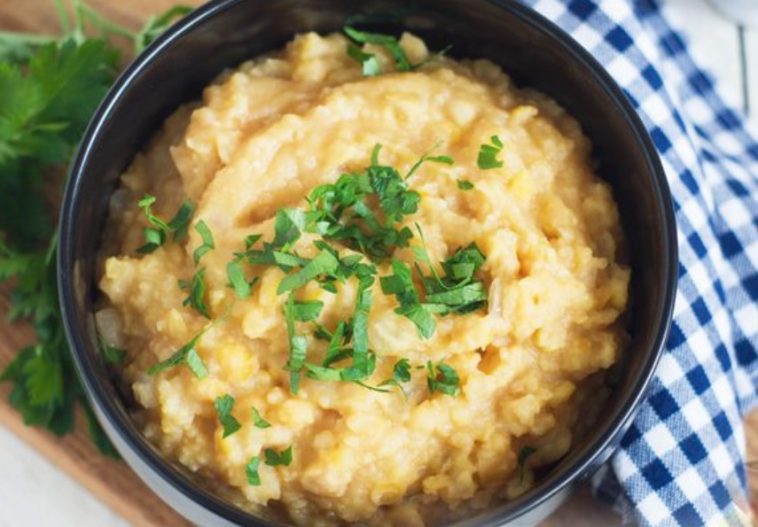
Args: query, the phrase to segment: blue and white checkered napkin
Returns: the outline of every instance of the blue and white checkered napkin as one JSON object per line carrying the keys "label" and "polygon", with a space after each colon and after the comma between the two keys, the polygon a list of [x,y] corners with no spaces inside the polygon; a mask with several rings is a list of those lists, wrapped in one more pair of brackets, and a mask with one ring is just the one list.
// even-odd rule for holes
{"label": "blue and white checkered napkin", "polygon": [[743,416],[758,402],[758,138],[747,129],[742,117],[723,103],[712,78],[693,62],[683,37],[670,26],[660,0],[523,0],[568,32],[601,62],[629,96],[650,133],[661,156],[675,202],[680,252],[679,281],[672,331],[649,395],[615,457],[592,478],[596,495],[613,503],[629,523],[658,526],[745,525],[747,501]]}

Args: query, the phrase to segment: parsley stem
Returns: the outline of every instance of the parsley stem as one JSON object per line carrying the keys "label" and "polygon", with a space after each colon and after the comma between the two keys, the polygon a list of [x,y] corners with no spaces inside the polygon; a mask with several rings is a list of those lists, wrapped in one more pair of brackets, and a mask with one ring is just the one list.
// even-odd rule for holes
{"label": "parsley stem", "polygon": [[82,4],[81,0],[72,0],[72,4],[74,13],[74,21],[72,34],[75,41],[80,42],[84,40],[83,13]]}
{"label": "parsley stem", "polygon": [[102,33],[110,33],[122,36],[132,40],[136,40],[136,34],[123,26],[105,19],[102,15],[92,8],[83,3],[77,2],[82,15],[85,15]]}
{"label": "parsley stem", "polygon": [[68,13],[64,4],[62,0],[53,0],[53,4],[59,19],[60,27],[61,25],[61,32],[65,35],[69,34],[72,28],[70,19]]}
{"label": "parsley stem", "polygon": [[50,35],[35,34],[22,32],[8,31],[0,31],[0,38],[3,42],[22,43],[33,45],[43,45],[56,42],[58,38]]}

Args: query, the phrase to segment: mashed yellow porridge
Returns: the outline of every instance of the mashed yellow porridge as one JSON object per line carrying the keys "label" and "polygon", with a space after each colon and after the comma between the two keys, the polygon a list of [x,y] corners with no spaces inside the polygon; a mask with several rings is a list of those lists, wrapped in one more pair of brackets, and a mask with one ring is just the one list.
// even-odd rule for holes
{"label": "mashed yellow porridge", "polygon": [[610,188],[593,174],[589,145],[577,122],[547,96],[516,88],[499,68],[486,60],[456,61],[431,55],[421,40],[406,33],[399,41],[408,69],[384,45],[352,43],[343,35],[302,34],[280,51],[248,62],[209,85],[200,102],[180,108],[123,175],[114,196],[102,254],[103,307],[96,315],[103,342],[126,353],[118,371],[139,407],[134,418],[163,453],[209,481],[244,508],[282,511],[296,525],[362,524],[409,526],[437,524],[523,493],[534,484],[534,471],[559,459],[569,450],[588,408],[587,385],[617,360],[626,336],[618,321],[626,306],[629,271],[621,262],[622,232]]}

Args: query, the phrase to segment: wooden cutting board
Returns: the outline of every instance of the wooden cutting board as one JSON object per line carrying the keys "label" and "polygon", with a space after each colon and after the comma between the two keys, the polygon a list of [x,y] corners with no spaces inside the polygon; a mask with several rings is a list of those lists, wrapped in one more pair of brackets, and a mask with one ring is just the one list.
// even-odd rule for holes
{"label": "wooden cutting board", "polygon": [[[130,523],[140,527],[180,527],[191,525],[164,504],[141,482],[125,463],[114,461],[101,456],[90,443],[83,416],[78,414],[75,432],[63,438],[57,438],[43,430],[24,426],[18,414],[6,403],[10,386],[3,383],[0,387],[0,424],[13,432],[77,481]],[[58,34],[57,18],[50,0],[1,0],[0,5],[0,30],[11,30]],[[606,508],[592,500],[586,489],[582,489],[545,523],[543,527],[619,526],[619,519]],[[125,26],[136,28],[151,14],[160,12],[174,4],[176,0],[88,0],[88,4],[96,8],[108,18]],[[4,321],[9,305],[8,287],[1,287],[0,295],[0,370],[4,367],[22,346],[34,340],[34,334],[26,324],[9,324]],[[752,439],[749,446],[750,459],[758,459],[758,412],[747,422],[748,437]],[[752,472],[753,496],[758,495],[756,484],[758,474]],[[200,0],[182,0],[183,4],[198,5]]]}

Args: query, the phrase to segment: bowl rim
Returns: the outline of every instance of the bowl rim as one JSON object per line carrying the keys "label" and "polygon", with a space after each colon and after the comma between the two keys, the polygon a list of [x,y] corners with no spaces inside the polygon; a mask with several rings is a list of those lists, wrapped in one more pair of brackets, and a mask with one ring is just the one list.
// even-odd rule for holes
{"label": "bowl rim", "polygon": [[[211,19],[245,0],[212,0],[193,11],[166,31],[129,64],[119,76],[91,118],[72,163],[63,195],[58,228],[59,246],[56,264],[60,308],[68,345],[86,395],[106,433],[123,441],[125,448],[147,466],[152,473],[192,502],[227,521],[249,525],[277,525],[235,506],[193,481],[160,453],[136,427],[115,401],[107,395],[108,388],[99,374],[96,356],[86,352],[88,337],[78,331],[80,315],[77,308],[74,266],[75,213],[80,197],[81,180],[85,177],[89,160],[94,154],[104,126],[133,81],[149,68],[155,59],[179,40]],[[621,403],[613,421],[604,421],[605,430],[576,462],[538,485],[520,497],[495,507],[482,520],[482,525],[499,525],[523,515],[548,501],[611,455],[611,448],[629,426],[647,392],[664,349],[672,320],[678,275],[677,231],[672,198],[660,157],[648,132],[630,101],[615,81],[600,63],[564,30],[532,8],[506,0],[482,0],[506,11],[522,23],[552,39],[569,60],[580,65],[620,111],[643,155],[655,193],[655,205],[664,221],[661,235],[665,249],[659,273],[665,288],[654,317],[658,324],[653,345],[629,397]],[[134,470],[141,479],[146,479],[142,472]]]}

